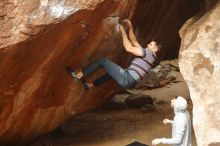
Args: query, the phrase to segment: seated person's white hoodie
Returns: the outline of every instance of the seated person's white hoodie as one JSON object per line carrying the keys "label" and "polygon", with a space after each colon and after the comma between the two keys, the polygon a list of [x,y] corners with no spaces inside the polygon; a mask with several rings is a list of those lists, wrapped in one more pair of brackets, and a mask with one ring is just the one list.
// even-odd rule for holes
{"label": "seated person's white hoodie", "polygon": [[153,140],[151,144],[156,145],[160,143],[165,144],[171,144],[174,146],[191,146],[191,122],[189,113],[187,109],[187,102],[183,97],[179,96],[177,96],[175,100],[174,98],[174,101],[171,101],[171,105],[174,109],[175,116],[173,121],[169,120],[168,120],[172,125],[172,138],[162,138]]}

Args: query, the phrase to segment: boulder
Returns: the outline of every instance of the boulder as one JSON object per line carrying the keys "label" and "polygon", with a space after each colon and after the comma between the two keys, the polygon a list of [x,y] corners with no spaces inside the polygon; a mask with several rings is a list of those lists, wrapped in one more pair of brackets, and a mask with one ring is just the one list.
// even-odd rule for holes
{"label": "boulder", "polygon": [[145,76],[141,81],[137,83],[136,88],[142,88],[148,89],[157,88],[165,86],[170,83],[174,82],[176,80],[176,76],[172,74],[172,71],[176,71],[176,68],[179,68],[177,67],[173,69],[171,66],[171,64],[164,64],[166,65],[160,64],[162,65],[159,65],[155,68],[150,71],[149,71],[148,75]]}
{"label": "boulder", "polygon": [[220,109],[219,111],[220,103],[220,83],[219,85],[220,77],[220,12],[220,1],[206,1],[206,4],[199,14],[188,20],[181,29],[180,34],[182,39],[180,53],[179,58],[179,62],[180,70],[188,86],[193,104],[193,124],[197,141],[198,146],[203,146],[220,145]]}
{"label": "boulder", "polygon": [[148,95],[139,94],[135,95],[136,94],[132,95],[127,98],[126,98],[125,102],[128,107],[137,108],[141,107],[147,104],[149,104],[153,105],[153,101],[152,97],[151,97]]}
{"label": "boulder", "polygon": [[[106,102],[117,90],[118,86],[113,82],[109,82],[99,88],[85,92],[80,84],[72,80],[65,70],[65,66],[71,66],[80,67],[88,64],[100,57],[105,56],[120,64],[126,64],[126,54],[122,46],[118,26],[119,17],[126,18],[130,18],[134,11],[136,5],[136,1],[126,0],[114,1],[116,0],[86,0],[88,1],[76,0],[72,1],[66,0],[18,0],[14,1],[8,0],[0,1],[0,94],[0,145],[24,145],[40,135],[56,128],[72,116],[76,114],[96,107]],[[91,76],[91,78],[99,76],[103,72],[100,72]]]}
{"label": "boulder", "polygon": [[[98,88],[91,90],[85,92],[80,84],[74,82],[65,70],[66,66],[80,67],[86,65],[99,58],[105,56],[126,68],[131,58],[123,49],[118,28],[118,19],[131,18],[137,29],[135,29],[140,42],[145,48],[148,41],[155,36],[160,38],[169,43],[174,53],[178,52],[178,39],[175,39],[179,29],[186,19],[192,16],[200,6],[200,0],[190,1],[177,1],[169,0],[165,1],[157,0],[152,1],[134,0],[61,0],[5,0],[0,2],[0,98],[0,145],[24,145],[40,135],[45,133],[57,127],[74,115],[94,108],[104,104],[118,89],[118,85],[114,82],[109,82]],[[102,74],[102,72],[98,72],[90,77],[93,79]],[[170,37],[166,37],[168,33]]]}
{"label": "boulder", "polygon": [[147,104],[142,107],[141,108],[141,112],[146,113],[156,112],[156,106],[151,104]]}

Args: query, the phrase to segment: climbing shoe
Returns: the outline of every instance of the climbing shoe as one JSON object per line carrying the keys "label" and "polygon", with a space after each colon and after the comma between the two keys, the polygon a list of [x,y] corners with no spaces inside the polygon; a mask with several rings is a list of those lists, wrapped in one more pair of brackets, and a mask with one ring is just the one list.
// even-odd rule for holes
{"label": "climbing shoe", "polygon": [[70,74],[75,81],[81,80],[80,79],[77,75],[77,73],[74,69],[70,67],[66,67],[66,71]]}
{"label": "climbing shoe", "polygon": [[84,90],[89,90],[89,87],[85,78],[84,78],[81,80]]}

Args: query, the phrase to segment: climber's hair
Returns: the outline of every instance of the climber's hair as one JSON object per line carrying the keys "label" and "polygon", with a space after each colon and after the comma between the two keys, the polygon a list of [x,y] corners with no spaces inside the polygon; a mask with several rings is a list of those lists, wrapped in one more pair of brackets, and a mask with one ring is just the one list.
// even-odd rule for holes
{"label": "climber's hair", "polygon": [[162,43],[162,41],[157,40],[159,39],[153,38],[151,41],[155,42],[157,47],[158,47],[158,49],[156,53],[155,53],[157,57],[157,58],[153,66],[153,68],[157,66],[160,62],[162,59],[163,61],[164,55],[165,57],[165,52],[166,52],[164,48],[164,43]]}
{"label": "climber's hair", "polygon": [[155,38],[151,40],[155,42],[157,47],[158,47],[158,50],[161,50],[163,48],[162,43],[162,42],[157,39],[156,40]]}
{"label": "climber's hair", "polygon": [[164,45],[165,44],[161,41],[155,38],[154,38],[151,40],[155,42],[158,49],[157,53],[156,51],[156,55],[159,59],[160,58],[161,61],[164,57],[165,55],[165,51],[166,52],[164,48],[165,48]]}

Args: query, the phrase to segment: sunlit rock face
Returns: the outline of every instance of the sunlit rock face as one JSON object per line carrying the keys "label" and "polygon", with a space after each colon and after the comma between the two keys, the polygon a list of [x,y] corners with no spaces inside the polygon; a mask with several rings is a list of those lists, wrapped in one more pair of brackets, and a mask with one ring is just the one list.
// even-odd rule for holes
{"label": "sunlit rock face", "polygon": [[[0,2],[0,85],[0,145],[22,145],[32,140],[39,135],[47,132],[55,128],[63,122],[73,115],[98,106],[104,103],[112,94],[116,92],[117,86],[115,82],[108,82],[101,87],[91,90],[85,92],[80,83],[74,82],[70,76],[65,72],[65,67],[71,65],[75,67],[80,67],[87,64],[101,56],[105,56],[121,64],[125,64],[126,58],[125,51],[122,49],[120,36],[118,28],[118,21],[119,17],[128,18],[132,16],[136,4],[136,0],[75,0],[71,1],[67,0],[5,0]],[[91,79],[98,76],[103,72],[98,74],[94,74]]]}
{"label": "sunlit rock face", "polygon": [[96,5],[100,3],[104,0],[94,0],[93,2],[82,0],[84,1],[76,0],[72,1],[64,0],[60,1],[58,0],[27,0],[29,1],[23,0],[4,0],[0,2],[0,20],[1,24],[0,45],[1,48],[9,45],[14,44],[29,38],[39,33],[39,31],[45,31],[45,25],[52,24],[59,22],[63,20],[72,14],[78,12],[82,10],[93,10],[98,6]]}
{"label": "sunlit rock face", "polygon": [[206,1],[206,5],[202,12],[198,15],[187,21],[181,29],[180,35],[182,39],[179,60],[180,69],[182,74],[188,85],[193,103],[193,122],[198,146],[216,146],[220,145],[220,109],[219,111],[220,105],[220,44],[220,2],[216,1]]}

